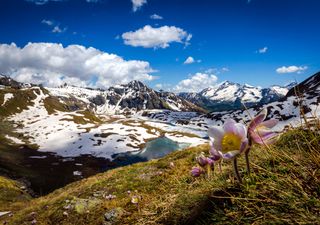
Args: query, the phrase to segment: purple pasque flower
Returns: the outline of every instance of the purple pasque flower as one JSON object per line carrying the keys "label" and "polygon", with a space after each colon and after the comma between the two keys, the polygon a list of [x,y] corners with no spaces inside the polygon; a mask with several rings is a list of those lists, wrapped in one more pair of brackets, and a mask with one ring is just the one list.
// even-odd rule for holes
{"label": "purple pasque flower", "polygon": [[206,165],[213,166],[214,164],[214,160],[210,157],[206,157],[204,153],[202,152],[197,158],[196,156],[196,160],[199,165],[199,166],[204,167],[208,166]]}
{"label": "purple pasque flower", "polygon": [[253,118],[248,127],[249,138],[255,143],[260,144],[269,144],[273,143],[278,135],[278,134],[271,130],[274,126],[276,126],[279,121],[276,119],[272,119],[264,121],[267,115],[267,111],[268,110],[264,109],[254,118]]}
{"label": "purple pasque flower", "polygon": [[191,175],[194,177],[199,177],[200,175],[205,173],[205,172],[202,168],[198,167],[193,167],[191,171]]}
{"label": "purple pasque flower", "polygon": [[229,118],[222,127],[218,126],[213,126],[208,129],[208,133],[211,141],[210,145],[211,145],[210,151],[211,159],[218,161],[222,159],[225,160],[230,160],[234,158],[243,152],[246,148],[248,144],[247,131],[246,127],[242,124],[235,121]]}

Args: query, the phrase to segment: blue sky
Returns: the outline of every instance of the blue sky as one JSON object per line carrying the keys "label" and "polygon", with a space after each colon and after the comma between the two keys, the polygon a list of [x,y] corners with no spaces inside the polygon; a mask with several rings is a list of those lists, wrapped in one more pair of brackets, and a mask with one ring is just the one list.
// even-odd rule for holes
{"label": "blue sky", "polygon": [[[62,81],[96,85],[101,87],[136,79],[145,80],[150,86],[184,91],[188,89],[196,91],[208,85],[227,80],[266,87],[273,84],[285,84],[293,80],[301,81],[316,72],[320,70],[320,16],[319,12],[320,0],[245,0],[135,0],[134,4],[131,0],[67,0],[61,1],[37,0],[0,0],[0,60],[0,72],[8,74],[22,81],[36,82],[54,85]],[[67,45],[79,45],[87,48],[92,47],[96,50],[108,54],[103,57],[94,57],[100,54],[88,51],[82,54],[87,58],[78,60],[79,55],[74,55],[76,50],[66,50]],[[55,45],[47,51],[48,56],[40,58],[42,50],[49,46],[36,45],[40,43],[63,44],[62,50]],[[29,42],[34,43],[26,52],[22,50]],[[111,54],[117,55],[111,61],[106,60]],[[188,57],[193,58],[188,65],[184,63]],[[48,63],[51,53],[56,57]],[[15,42],[15,47],[7,46]],[[59,48],[59,53],[56,53],[55,48]],[[90,67],[86,66],[90,59]],[[41,68],[36,68],[38,62]],[[155,14],[156,19],[150,18]],[[11,61],[7,60],[9,54]]]}

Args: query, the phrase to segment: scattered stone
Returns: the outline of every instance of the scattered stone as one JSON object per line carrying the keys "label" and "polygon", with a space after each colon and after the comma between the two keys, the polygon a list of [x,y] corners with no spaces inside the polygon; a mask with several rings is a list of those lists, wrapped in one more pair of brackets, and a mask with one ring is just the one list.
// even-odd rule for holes
{"label": "scattered stone", "polygon": [[69,204],[63,207],[63,208],[67,210],[71,209],[71,205]]}
{"label": "scattered stone", "polygon": [[124,213],[124,210],[123,209],[119,207],[120,208],[114,208],[110,210],[104,214],[105,221],[110,222],[114,222],[118,220]]}
{"label": "scattered stone", "polygon": [[0,212],[0,217],[7,215],[11,213],[11,211],[3,211],[5,212]]}
{"label": "scattered stone", "polygon": [[73,171],[73,175],[76,176],[81,176],[82,174],[82,172],[80,171]]}
{"label": "scattered stone", "polygon": [[68,217],[69,213],[68,215],[68,212],[64,211],[63,214],[64,216]]}
{"label": "scattered stone", "polygon": [[90,199],[76,199],[74,203],[74,208],[77,213],[82,214],[86,213],[87,212],[92,208],[101,203],[101,200],[94,198]]}
{"label": "scattered stone", "polygon": [[34,219],[31,221],[31,225],[33,225],[37,223],[37,221],[38,220]]}

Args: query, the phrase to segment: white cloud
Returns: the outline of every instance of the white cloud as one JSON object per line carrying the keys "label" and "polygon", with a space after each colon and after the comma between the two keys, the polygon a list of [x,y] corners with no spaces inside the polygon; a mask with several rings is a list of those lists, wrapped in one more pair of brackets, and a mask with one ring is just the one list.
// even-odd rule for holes
{"label": "white cloud", "polygon": [[230,71],[229,68],[225,67],[224,67],[220,70],[223,72],[229,72]]}
{"label": "white cloud", "polygon": [[[33,3],[37,5],[44,5],[50,2],[50,1],[52,2],[56,2],[69,1],[67,0],[25,0],[25,1]],[[100,1],[98,0],[85,0],[86,2],[91,3],[96,3]]]}
{"label": "white cloud", "polygon": [[308,67],[306,66],[291,66],[285,67],[287,66],[283,66],[281,67],[277,69],[276,68],[276,72],[280,74],[289,73],[301,73],[303,71],[308,69]]}
{"label": "white cloud", "polygon": [[189,56],[184,62],[184,64],[191,64],[196,62],[199,63],[202,61],[200,60],[195,60],[193,57]]}
{"label": "white cloud", "polygon": [[184,64],[191,64],[195,62],[194,58],[190,56],[184,61]]}
{"label": "white cloud", "polygon": [[50,27],[52,27],[52,28],[51,32],[54,33],[62,33],[66,31],[67,29],[66,27],[62,28],[61,28],[59,24],[51,20],[46,20],[44,19],[40,22],[47,25]]}
{"label": "white cloud", "polygon": [[60,28],[59,25],[57,25],[53,27],[52,32],[53,33],[60,33],[65,32],[67,28]]}
{"label": "white cloud", "polygon": [[164,18],[162,16],[155,14],[154,14],[149,17],[152,19],[157,20],[161,20]]}
{"label": "white cloud", "polygon": [[56,2],[65,1],[63,0],[26,0],[27,2],[31,2],[37,5],[42,5],[46,4],[51,1]]}
{"label": "white cloud", "polygon": [[46,20],[44,19],[40,22],[49,26],[51,26],[55,23],[51,20]]}
{"label": "white cloud", "polygon": [[[148,62],[135,60],[125,60],[119,56],[101,51],[92,47],[87,48],[80,45],[70,45],[65,47],[61,44],[51,43],[29,43],[22,48],[17,47],[14,43],[9,45],[5,44],[0,44],[0,73],[9,75],[21,82],[41,83],[47,86],[57,86],[66,82],[74,85],[89,86],[105,88],[109,86],[121,83],[126,83],[132,80],[142,80],[140,81],[153,80],[155,77],[149,74],[154,72]],[[94,77],[98,78],[96,84],[91,84]]]}
{"label": "white cloud", "polygon": [[267,52],[268,51],[268,47],[264,47],[260,49],[259,48],[258,53],[263,54]]}
{"label": "white cloud", "polygon": [[125,44],[135,47],[154,48],[165,48],[169,47],[169,44],[173,42],[183,43],[187,46],[192,36],[182,29],[174,26],[163,26],[158,28],[154,28],[149,25],[147,25],[142,28],[135,31],[125,32],[127,33],[121,34]]}
{"label": "white cloud", "polygon": [[230,69],[226,67],[221,67],[223,68],[210,68],[206,70],[205,69],[205,73],[213,74],[217,74],[217,75],[222,73],[229,72],[230,70]]}
{"label": "white cloud", "polygon": [[147,0],[131,0],[131,1],[133,5],[133,11],[135,12],[140,9],[143,5],[147,3]]}
{"label": "white cloud", "polygon": [[191,77],[187,79],[181,81],[174,87],[174,91],[177,92],[198,92],[206,88],[210,87],[215,86],[218,78],[214,75],[212,74],[200,73],[196,73]]}

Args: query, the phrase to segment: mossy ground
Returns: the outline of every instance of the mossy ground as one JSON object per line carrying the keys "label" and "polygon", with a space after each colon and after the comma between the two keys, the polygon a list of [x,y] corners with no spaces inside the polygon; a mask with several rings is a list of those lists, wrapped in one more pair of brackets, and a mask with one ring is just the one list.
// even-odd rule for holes
{"label": "mossy ground", "polygon": [[8,211],[14,209],[15,209],[15,205],[19,205],[20,203],[20,207],[25,202],[31,199],[31,197],[28,193],[21,189],[22,186],[23,188],[23,184],[21,183],[2,176],[0,176],[0,211],[5,210],[3,211]]}
{"label": "mossy ground", "polygon": [[[195,164],[195,157],[202,151],[208,151],[209,145],[204,145],[173,153],[161,159],[119,168],[73,183],[46,196],[34,199],[21,205],[20,209],[15,209],[13,217],[1,219],[13,224],[28,224],[36,218],[37,224],[101,224],[105,222],[104,213],[114,211],[118,215],[111,219],[111,224],[275,224],[320,224],[320,156],[320,136],[318,131],[313,132],[309,130],[296,129],[285,133],[275,145],[269,147],[255,146],[251,152],[251,175],[246,174],[243,157],[240,159],[239,166],[243,181],[241,185],[234,180],[230,163],[223,163],[223,173],[216,171],[213,177],[209,178],[202,177],[197,179],[190,176],[190,170]],[[140,200],[138,205],[131,203],[133,195],[137,196]],[[116,195],[113,199],[105,199],[109,194]]]}

